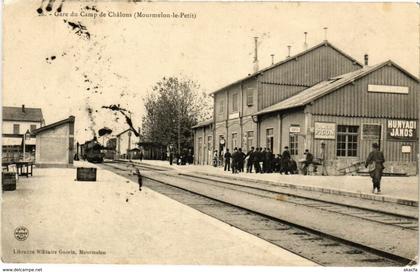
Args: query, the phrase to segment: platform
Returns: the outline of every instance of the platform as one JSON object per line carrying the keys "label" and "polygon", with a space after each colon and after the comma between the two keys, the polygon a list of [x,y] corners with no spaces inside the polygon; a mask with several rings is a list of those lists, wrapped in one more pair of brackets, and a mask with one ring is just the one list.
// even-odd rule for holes
{"label": "platform", "polygon": [[[206,215],[147,188],[139,192],[138,185],[120,176],[99,168],[97,182],[76,182],[76,169],[55,169],[35,168],[33,178],[19,180],[16,191],[3,193],[2,252],[3,262],[48,263],[105,263],[146,264],[237,265],[301,266],[315,266],[312,262]],[[27,227],[29,234],[25,241],[15,240],[14,231],[19,226]],[[75,162],[75,166],[94,166],[85,162]]]}
{"label": "platform", "polygon": [[208,165],[174,165],[170,166],[168,161],[143,160],[142,163],[159,166],[169,167],[178,171],[185,172],[192,172],[210,175],[228,177],[231,179],[251,180],[255,182],[275,184],[281,186],[294,188],[311,191],[322,192],[328,194],[344,195],[379,201],[384,201],[403,204],[411,206],[418,206],[418,176],[400,177],[383,177],[381,184],[382,193],[379,195],[372,193],[372,185],[371,178],[367,176],[315,176],[293,175],[282,175],[278,173],[267,173],[263,174],[251,173],[246,173],[232,174],[231,172],[225,171],[220,167],[215,167]]}

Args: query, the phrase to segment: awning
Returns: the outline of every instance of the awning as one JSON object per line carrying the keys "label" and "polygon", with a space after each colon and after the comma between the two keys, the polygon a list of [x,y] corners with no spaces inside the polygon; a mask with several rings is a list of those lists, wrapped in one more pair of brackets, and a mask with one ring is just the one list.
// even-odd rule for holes
{"label": "awning", "polygon": [[32,138],[32,136],[30,139],[26,139],[25,142],[26,145],[36,145],[36,138]]}
{"label": "awning", "polygon": [[2,140],[2,145],[5,146],[20,146],[22,145],[22,141],[23,139],[19,137],[3,137]]}

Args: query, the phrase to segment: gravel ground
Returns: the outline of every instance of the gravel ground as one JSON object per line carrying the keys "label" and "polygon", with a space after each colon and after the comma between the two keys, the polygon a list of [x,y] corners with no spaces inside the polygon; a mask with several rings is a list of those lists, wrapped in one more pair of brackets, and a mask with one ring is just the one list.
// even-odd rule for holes
{"label": "gravel ground", "polygon": [[[75,182],[76,169],[35,169],[33,177],[19,179],[16,191],[3,193],[2,217],[2,256],[4,262],[63,263],[110,263],[145,264],[258,265],[295,266],[312,266],[316,264],[210,217],[146,188],[139,192],[137,185],[106,170],[98,169],[98,182]],[[29,235],[25,241],[18,241],[14,236],[14,231],[19,225],[28,228]],[[83,162],[78,165],[89,165]]]}

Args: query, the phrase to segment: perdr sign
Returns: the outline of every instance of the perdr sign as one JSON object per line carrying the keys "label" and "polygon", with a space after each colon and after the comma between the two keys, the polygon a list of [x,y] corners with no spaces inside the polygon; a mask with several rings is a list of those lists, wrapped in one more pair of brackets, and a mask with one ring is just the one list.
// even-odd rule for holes
{"label": "perdr sign", "polygon": [[334,123],[327,123],[315,122],[314,127],[315,140],[316,139],[335,139],[336,137],[336,124]]}
{"label": "perdr sign", "polygon": [[387,120],[387,135],[388,139],[395,140],[416,140],[416,135],[417,124],[415,120]]}

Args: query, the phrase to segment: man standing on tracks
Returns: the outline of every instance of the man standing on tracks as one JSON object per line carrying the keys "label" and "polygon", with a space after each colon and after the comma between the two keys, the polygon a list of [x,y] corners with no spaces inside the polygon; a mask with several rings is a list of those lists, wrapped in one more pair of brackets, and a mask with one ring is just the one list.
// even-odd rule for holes
{"label": "man standing on tracks", "polygon": [[379,149],[379,145],[375,142],[372,146],[373,150],[369,153],[368,158],[367,158],[365,163],[365,167],[372,165],[370,172],[370,175],[372,179],[373,184],[373,188],[372,193],[375,193],[375,189],[377,189],[377,193],[380,194],[381,190],[380,189],[380,184],[383,173],[385,159],[384,158],[383,151],[382,153]]}
{"label": "man standing on tracks", "polygon": [[142,176],[138,167],[135,167],[135,171],[134,175],[136,175],[138,180],[139,187],[139,191],[143,190],[142,189],[143,182],[142,181]]}

